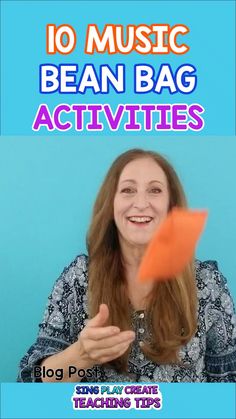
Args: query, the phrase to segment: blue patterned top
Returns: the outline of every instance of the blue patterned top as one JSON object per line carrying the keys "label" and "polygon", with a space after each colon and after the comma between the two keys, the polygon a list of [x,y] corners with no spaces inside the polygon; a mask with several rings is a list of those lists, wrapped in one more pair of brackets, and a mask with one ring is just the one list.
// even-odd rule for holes
{"label": "blue patterned top", "polygon": [[[148,336],[145,311],[135,311],[132,318],[133,326],[136,333],[136,338],[132,345],[128,366],[128,373],[121,374],[111,367],[102,365],[96,367],[96,374],[88,381],[99,382],[117,382],[121,381],[142,382],[236,382],[236,318],[233,302],[228,289],[226,281],[217,268],[217,263],[212,261],[202,262],[196,260],[196,276],[198,292],[198,326],[196,334],[187,345],[181,348],[179,355],[182,362],[180,364],[158,365],[146,358],[141,350],[139,343]],[[43,320],[39,327],[39,333],[37,339],[20,362],[18,381],[25,382],[33,382],[38,381],[34,375],[34,367],[47,357],[63,350],[76,341],[88,318],[87,292],[88,284],[88,257],[80,254],[63,272],[56,282],[49,298]]]}

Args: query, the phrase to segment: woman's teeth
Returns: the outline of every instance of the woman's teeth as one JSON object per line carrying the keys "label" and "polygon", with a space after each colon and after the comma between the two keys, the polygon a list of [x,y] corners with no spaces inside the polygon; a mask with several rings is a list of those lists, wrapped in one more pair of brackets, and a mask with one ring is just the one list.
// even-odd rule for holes
{"label": "woman's teeth", "polygon": [[144,217],[128,217],[129,221],[133,222],[134,223],[149,223],[152,219],[152,217],[142,216]]}

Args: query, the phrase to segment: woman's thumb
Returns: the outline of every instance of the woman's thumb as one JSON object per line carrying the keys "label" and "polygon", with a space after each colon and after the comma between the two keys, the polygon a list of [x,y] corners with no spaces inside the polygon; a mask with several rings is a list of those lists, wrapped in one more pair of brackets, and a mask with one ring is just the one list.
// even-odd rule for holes
{"label": "woman's thumb", "polygon": [[108,319],[109,315],[109,310],[107,305],[105,304],[100,304],[99,309],[99,311],[96,316],[91,319],[89,323],[89,326],[93,327],[97,327],[104,326]]}

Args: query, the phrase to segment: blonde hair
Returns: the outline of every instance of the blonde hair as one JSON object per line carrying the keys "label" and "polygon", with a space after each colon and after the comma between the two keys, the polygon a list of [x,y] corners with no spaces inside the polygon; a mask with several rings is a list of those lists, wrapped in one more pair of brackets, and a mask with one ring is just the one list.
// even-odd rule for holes
{"label": "blonde hair", "polygon": [[[87,237],[87,244],[89,259],[89,309],[90,317],[95,316],[99,310],[99,305],[103,303],[107,304],[109,309],[109,324],[116,325],[122,330],[127,330],[131,328],[131,308],[129,303],[125,273],[114,216],[113,203],[120,175],[126,165],[131,161],[142,158],[152,158],[163,170],[167,179],[170,199],[169,210],[174,206],[181,207],[187,207],[185,195],[179,179],[174,169],[166,159],[156,152],[139,149],[132,149],[121,154],[113,163],[106,176],[95,201],[90,228]],[[183,273],[174,280],[156,283],[147,302],[147,317],[151,330],[149,342],[144,342],[142,349],[147,357],[157,363],[167,363],[178,362],[178,352],[181,346],[185,345],[195,333],[197,324],[196,320],[197,304],[195,273],[192,261],[185,269]],[[111,363],[118,371],[126,371],[129,351]]]}

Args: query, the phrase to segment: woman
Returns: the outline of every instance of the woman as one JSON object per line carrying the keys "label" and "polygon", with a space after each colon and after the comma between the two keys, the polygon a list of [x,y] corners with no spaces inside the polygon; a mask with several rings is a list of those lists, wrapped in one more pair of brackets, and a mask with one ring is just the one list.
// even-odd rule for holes
{"label": "woman", "polygon": [[145,249],[154,232],[173,206],[186,207],[184,192],[175,171],[163,157],[154,152],[135,149],[124,153],[117,158],[109,170],[97,197],[87,238],[88,256],[80,254],[62,274],[57,281],[51,294],[37,340],[21,361],[18,381],[80,381],[115,381],[214,382],[236,382],[236,331],[233,304],[225,280],[218,270],[216,262],[204,262],[194,261],[187,266],[182,274],[172,281],[139,283],[136,278],[138,268]]}

